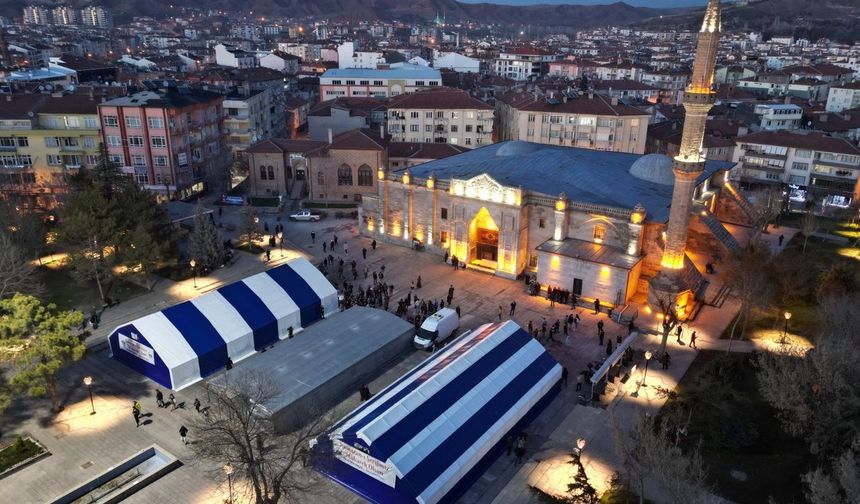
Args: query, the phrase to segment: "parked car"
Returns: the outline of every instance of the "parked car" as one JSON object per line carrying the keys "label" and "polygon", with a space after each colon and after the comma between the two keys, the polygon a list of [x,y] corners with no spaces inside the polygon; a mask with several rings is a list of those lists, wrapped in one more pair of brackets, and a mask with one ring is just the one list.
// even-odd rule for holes
{"label": "parked car", "polygon": [[289,219],[293,221],[317,221],[321,219],[321,217],[319,214],[315,214],[308,210],[303,210],[295,214],[290,215]]}
{"label": "parked car", "polygon": [[417,348],[428,350],[433,350],[444,345],[445,341],[450,338],[459,327],[459,317],[454,309],[446,308],[442,308],[435,313],[427,317],[420,327],[414,338],[414,343]]}

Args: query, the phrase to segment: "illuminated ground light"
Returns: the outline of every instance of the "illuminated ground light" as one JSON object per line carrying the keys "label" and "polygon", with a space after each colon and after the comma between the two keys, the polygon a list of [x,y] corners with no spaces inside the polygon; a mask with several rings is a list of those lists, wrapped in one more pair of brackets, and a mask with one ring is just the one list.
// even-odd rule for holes
{"label": "illuminated ground light", "polygon": [[[93,403],[91,407],[89,395],[77,402],[65,405],[64,410],[57,415],[53,422],[54,428],[69,435],[87,435],[101,432],[112,428],[122,422],[133,422],[130,412],[132,403],[131,399],[112,396],[99,396],[96,388],[93,394]],[[90,414],[94,408],[97,414]],[[147,418],[142,418],[143,423]],[[98,383],[94,382],[94,388]]]}
{"label": "illuminated ground light", "polygon": [[845,248],[839,248],[837,251],[838,255],[860,261],[860,248],[847,247]]}
{"label": "illuminated ground light", "polygon": [[[529,473],[528,485],[539,489],[551,495],[559,497],[566,495],[568,491],[567,485],[573,481],[574,467],[570,462],[571,454],[566,453],[557,455],[541,460],[539,468]],[[602,461],[590,457],[586,447],[581,459],[590,483],[601,494],[610,488],[610,483],[614,469]]]}
{"label": "illuminated ground light", "polygon": [[813,345],[811,341],[805,337],[797,334],[793,334],[789,331],[786,335],[783,344],[783,333],[782,329],[768,329],[752,331],[749,335],[749,338],[757,349],[762,350],[766,350],[775,353],[793,353],[798,350],[812,349]]}

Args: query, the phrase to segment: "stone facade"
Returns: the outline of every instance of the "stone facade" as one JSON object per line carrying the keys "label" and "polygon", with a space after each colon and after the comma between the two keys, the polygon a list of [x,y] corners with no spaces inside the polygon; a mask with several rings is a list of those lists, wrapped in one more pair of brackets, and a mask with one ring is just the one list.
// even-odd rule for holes
{"label": "stone facade", "polygon": [[327,148],[315,153],[310,157],[308,180],[308,195],[310,200],[321,202],[360,202],[363,196],[375,195],[377,191],[376,169],[388,165],[387,151],[381,148],[377,150],[337,149]]}

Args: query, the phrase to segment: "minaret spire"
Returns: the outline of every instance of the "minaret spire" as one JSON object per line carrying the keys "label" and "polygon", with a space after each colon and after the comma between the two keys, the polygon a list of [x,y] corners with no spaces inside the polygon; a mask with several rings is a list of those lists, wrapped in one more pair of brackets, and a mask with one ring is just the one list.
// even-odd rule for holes
{"label": "minaret spire", "polygon": [[685,118],[679,154],[673,159],[673,170],[675,179],[669,219],[667,226],[664,253],[661,261],[662,271],[652,282],[649,291],[649,300],[675,298],[693,286],[683,285],[685,278],[689,280],[690,276],[681,273],[686,268],[685,253],[689,218],[696,181],[704,170],[705,160],[702,146],[708,112],[715,101],[715,93],[712,88],[721,27],[719,0],[709,0],[698,39],[691,80],[683,95]]}

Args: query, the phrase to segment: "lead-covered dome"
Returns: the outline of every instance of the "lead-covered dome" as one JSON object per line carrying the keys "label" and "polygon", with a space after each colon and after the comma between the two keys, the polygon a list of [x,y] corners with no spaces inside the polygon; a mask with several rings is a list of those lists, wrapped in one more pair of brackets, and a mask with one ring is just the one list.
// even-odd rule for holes
{"label": "lead-covered dome", "polygon": [[630,174],[639,179],[659,184],[672,186],[674,183],[674,175],[672,169],[673,162],[671,158],[663,154],[654,153],[642,156],[633,163],[629,170]]}

